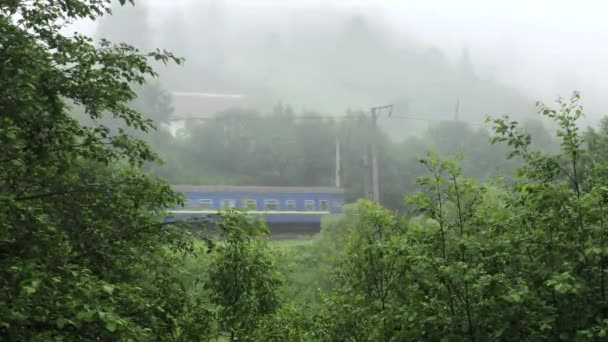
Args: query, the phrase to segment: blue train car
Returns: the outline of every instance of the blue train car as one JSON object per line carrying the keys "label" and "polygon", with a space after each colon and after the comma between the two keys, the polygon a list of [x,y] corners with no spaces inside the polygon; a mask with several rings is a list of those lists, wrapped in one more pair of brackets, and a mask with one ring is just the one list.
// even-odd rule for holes
{"label": "blue train car", "polygon": [[344,192],[341,188],[321,187],[279,187],[257,186],[209,186],[175,185],[171,187],[176,191],[183,193],[187,200],[185,207],[171,211],[174,217],[202,217],[215,214],[220,210],[235,208],[242,209],[256,216],[261,217],[271,226],[290,226],[305,225],[318,227],[323,216],[340,212],[344,201]]}

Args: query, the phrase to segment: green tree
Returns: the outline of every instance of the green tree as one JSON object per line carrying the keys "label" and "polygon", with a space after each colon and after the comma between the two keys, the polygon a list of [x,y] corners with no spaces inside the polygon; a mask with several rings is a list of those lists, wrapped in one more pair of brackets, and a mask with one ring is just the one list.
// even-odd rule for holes
{"label": "green tree", "polygon": [[372,337],[378,340],[391,340],[391,331],[395,329],[391,318],[396,317],[393,313],[400,296],[399,285],[403,274],[400,262],[403,258],[405,246],[400,238],[404,234],[405,224],[375,203],[361,202],[358,209],[361,216],[357,223],[350,227],[350,232],[345,247],[345,256],[338,268],[337,276],[345,287],[338,292],[347,296],[360,295],[362,300],[368,304],[368,316],[366,320],[370,324],[365,331],[351,331],[355,335]]}
{"label": "green tree", "polygon": [[517,130],[517,123],[506,119],[494,120],[498,141],[506,141],[513,149],[511,155],[522,157],[526,165],[519,171],[521,178],[514,188],[519,194],[514,203],[519,214],[511,220],[510,224],[526,227],[521,236],[525,243],[525,249],[532,264],[527,275],[530,288],[535,288],[539,299],[550,305],[551,313],[546,318],[552,338],[573,339],[582,336],[589,338],[598,338],[605,334],[606,305],[605,294],[605,220],[604,215],[605,163],[585,163],[586,153],[577,121],[583,114],[580,96],[576,91],[569,100],[558,99],[556,110],[539,102],[539,112],[559,125],[556,134],[560,141],[561,149],[559,153],[552,155],[541,153],[530,149],[531,137]]}
{"label": "green tree", "polygon": [[407,223],[376,205],[362,205],[356,215],[360,220],[349,228],[340,263],[336,267],[335,289],[325,295],[318,320],[322,338],[328,340],[419,340],[478,341],[493,340],[508,341],[603,340],[607,334],[606,303],[606,230],[605,223],[607,164],[600,162],[591,163],[576,121],[583,115],[578,92],[569,100],[559,100],[555,109],[539,103],[539,113],[555,122],[561,149],[555,154],[534,150],[531,135],[519,129],[518,123],[507,118],[493,120],[495,135],[492,140],[505,142],[512,149],[508,157],[520,159],[522,163],[510,185],[500,179],[480,185],[475,180],[464,178],[458,162],[440,159],[433,154],[421,160],[429,175],[418,179],[422,191],[408,200],[418,214]]}
{"label": "green tree", "polygon": [[222,241],[213,252],[213,256],[209,271],[209,282],[208,286],[211,302],[218,306],[218,312],[220,329],[229,335],[231,340],[246,340],[250,338],[260,321],[267,315],[273,314],[279,305],[278,290],[283,283],[275,261],[266,241],[260,236],[268,232],[265,226],[240,213],[228,211],[222,214],[217,225],[219,230]]}
{"label": "green tree", "polygon": [[[141,173],[141,164],[155,161],[155,155],[142,140],[128,135],[123,128],[114,129],[102,123],[105,115],[110,115],[132,129],[150,131],[155,125],[127,106],[136,97],[130,84],[140,84],[156,74],[148,64],[149,58],[165,62],[181,60],[166,52],[143,53],[126,44],[112,44],[105,39],[96,47],[91,39],[81,34],[65,35],[63,30],[69,22],[83,18],[96,19],[110,10],[110,1],[17,1],[0,3],[0,121],[0,232],[0,337],[9,340],[127,340],[158,339],[189,340],[203,338],[209,334],[210,322],[207,308],[192,296],[179,277],[182,255],[192,252],[190,239],[172,225],[163,223],[166,208],[175,206],[181,201],[166,184]],[[93,123],[85,125],[75,119],[72,113],[73,106],[78,106]]]}
{"label": "green tree", "polygon": [[586,131],[584,136],[586,145],[586,150],[588,150],[589,154],[588,156],[591,162],[602,162],[608,160],[608,117],[601,118],[600,124],[598,128],[590,128]]}

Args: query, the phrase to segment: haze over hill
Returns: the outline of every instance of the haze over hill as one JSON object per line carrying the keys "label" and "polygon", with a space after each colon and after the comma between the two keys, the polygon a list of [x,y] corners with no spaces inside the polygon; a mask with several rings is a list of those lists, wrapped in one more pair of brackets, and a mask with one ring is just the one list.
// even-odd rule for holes
{"label": "haze over hill", "polygon": [[[390,2],[336,1],[328,4],[311,1],[201,1],[182,0],[173,2],[141,1],[136,8],[117,8],[114,16],[103,21],[97,29],[97,36],[126,41],[142,47],[161,46],[187,58],[186,66],[161,69],[163,86],[171,91],[237,93],[249,95],[260,108],[268,108],[279,102],[287,103],[299,111],[319,111],[328,115],[341,115],[348,109],[363,109],[387,103],[395,103],[395,115],[411,117],[384,124],[396,137],[417,130],[432,121],[457,117],[472,122],[482,122],[485,115],[508,113],[516,117],[533,116],[535,99],[551,100],[558,95],[567,96],[572,89],[582,90],[593,118],[603,113],[597,95],[601,92],[593,80],[588,66],[576,64],[577,56],[589,61],[605,54],[584,39],[574,44],[569,39],[573,34],[594,32],[597,38],[605,33],[591,23],[575,26],[569,21],[556,24],[568,14],[561,3],[550,5],[545,0],[530,6],[520,3],[506,8],[489,6],[477,1],[466,1],[457,6],[435,1],[423,4]],[[572,14],[591,8],[592,4],[586,3],[572,10]],[[558,50],[560,58],[550,58]],[[547,16],[532,17],[534,13]]]}

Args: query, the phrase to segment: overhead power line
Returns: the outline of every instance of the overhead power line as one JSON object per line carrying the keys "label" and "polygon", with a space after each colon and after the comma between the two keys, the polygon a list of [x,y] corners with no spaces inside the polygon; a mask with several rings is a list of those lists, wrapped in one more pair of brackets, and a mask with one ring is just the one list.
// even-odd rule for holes
{"label": "overhead power line", "polygon": [[[266,120],[270,118],[278,118],[275,116],[232,116],[228,117],[222,116],[211,116],[209,117],[203,117],[173,118],[169,121],[202,121],[225,120],[242,120],[259,121]],[[286,116],[285,119],[292,119],[321,120],[366,120],[367,118],[363,116],[336,116],[314,115],[296,115],[292,116]],[[392,115],[391,118],[402,120],[406,120],[421,121],[430,123],[434,123],[444,121],[454,121],[453,118],[427,118],[419,116]],[[485,127],[487,125],[479,122],[463,121],[464,123],[475,126]]]}

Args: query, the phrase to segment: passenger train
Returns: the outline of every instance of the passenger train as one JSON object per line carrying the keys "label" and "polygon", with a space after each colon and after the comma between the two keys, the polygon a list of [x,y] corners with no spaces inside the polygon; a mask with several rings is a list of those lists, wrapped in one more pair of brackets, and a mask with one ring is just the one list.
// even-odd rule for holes
{"label": "passenger train", "polygon": [[238,208],[263,219],[272,228],[280,228],[289,229],[299,227],[309,229],[319,228],[322,217],[341,211],[344,199],[344,192],[341,188],[325,187],[280,187],[258,186],[214,186],[172,185],[174,191],[183,193],[187,200],[185,207],[170,211],[175,218],[194,217],[204,217],[215,214],[221,210]]}

